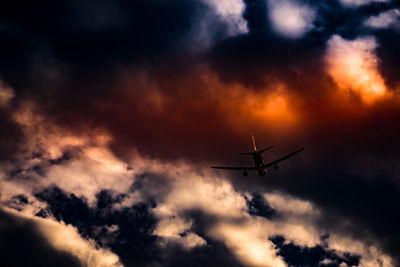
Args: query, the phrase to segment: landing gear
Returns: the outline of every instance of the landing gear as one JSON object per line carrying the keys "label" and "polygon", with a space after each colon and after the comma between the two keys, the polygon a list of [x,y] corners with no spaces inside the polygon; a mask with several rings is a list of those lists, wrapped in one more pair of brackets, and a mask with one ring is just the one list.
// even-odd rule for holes
{"label": "landing gear", "polygon": [[265,170],[260,170],[258,173],[258,174],[260,177],[264,177],[267,173],[267,171]]}

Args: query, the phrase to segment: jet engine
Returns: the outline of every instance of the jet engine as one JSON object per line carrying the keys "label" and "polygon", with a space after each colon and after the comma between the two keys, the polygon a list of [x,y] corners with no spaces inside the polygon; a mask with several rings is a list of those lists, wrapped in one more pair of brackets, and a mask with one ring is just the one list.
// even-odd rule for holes
{"label": "jet engine", "polygon": [[245,178],[246,177],[248,176],[248,172],[247,171],[243,171],[242,174]]}
{"label": "jet engine", "polygon": [[264,177],[266,175],[267,171],[265,170],[261,170],[258,172],[259,176]]}
{"label": "jet engine", "polygon": [[275,163],[274,168],[275,170],[279,170],[279,166],[276,164]]}

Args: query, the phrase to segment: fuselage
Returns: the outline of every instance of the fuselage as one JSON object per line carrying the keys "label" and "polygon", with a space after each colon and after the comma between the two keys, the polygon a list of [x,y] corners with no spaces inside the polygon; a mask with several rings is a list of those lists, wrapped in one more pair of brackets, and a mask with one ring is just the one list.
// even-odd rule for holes
{"label": "fuselage", "polygon": [[266,171],[264,167],[264,160],[261,153],[257,152],[254,152],[252,156],[253,156],[253,160],[255,167],[256,168],[258,173],[260,176],[264,176],[266,175]]}

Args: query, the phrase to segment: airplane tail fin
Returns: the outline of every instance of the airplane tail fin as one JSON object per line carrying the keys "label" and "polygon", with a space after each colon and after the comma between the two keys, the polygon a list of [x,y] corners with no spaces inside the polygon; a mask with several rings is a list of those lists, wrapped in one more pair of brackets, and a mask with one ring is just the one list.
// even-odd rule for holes
{"label": "airplane tail fin", "polygon": [[257,151],[255,141],[253,133],[251,136],[252,137],[252,141],[254,149],[254,151]]}
{"label": "airplane tail fin", "polygon": [[239,153],[237,154],[248,155],[254,155],[256,153],[262,153],[274,147],[273,145],[259,151],[257,151],[257,150],[256,146],[255,141],[253,133],[251,136],[252,138],[252,142],[254,150],[254,152],[245,152]]}

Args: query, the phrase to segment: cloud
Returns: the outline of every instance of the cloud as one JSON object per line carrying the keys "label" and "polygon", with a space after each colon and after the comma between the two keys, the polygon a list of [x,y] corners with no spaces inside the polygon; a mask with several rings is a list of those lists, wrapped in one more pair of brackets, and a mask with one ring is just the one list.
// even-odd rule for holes
{"label": "cloud", "polygon": [[154,232],[155,235],[162,238],[159,242],[161,246],[165,246],[169,243],[173,243],[181,245],[185,249],[191,249],[200,246],[204,246],[208,244],[203,238],[196,234],[190,231],[191,226],[192,228],[192,223],[184,220],[180,218],[173,218],[173,217],[166,220],[163,220],[158,223],[157,227]]}
{"label": "cloud", "polygon": [[400,15],[400,10],[396,9],[390,9],[392,10],[385,11],[375,16],[371,16],[366,20],[364,21],[364,25],[368,27],[379,29],[382,29],[392,27],[398,27],[399,23],[398,19]]}
{"label": "cloud", "polygon": [[[2,193],[3,203],[12,198],[14,192],[25,196],[26,200],[14,206],[21,210],[17,215],[33,218],[41,224],[37,227],[49,241],[52,246],[61,247],[79,259],[92,259],[96,262],[116,263],[117,258],[100,249],[93,251],[94,243],[107,250],[111,248],[120,258],[123,263],[131,263],[140,260],[153,261],[139,251],[156,251],[159,258],[169,261],[173,246],[180,248],[182,255],[210,247],[216,249],[215,241],[224,245],[240,263],[250,266],[286,266],[285,262],[278,254],[278,250],[269,238],[280,235],[297,246],[315,247],[322,244],[321,235],[329,230],[330,238],[324,243],[334,242],[335,253],[357,252],[361,257],[361,261],[381,259],[390,262],[390,257],[382,252],[373,254],[367,251],[380,251],[375,242],[371,245],[360,240],[357,250],[342,244],[343,234],[334,228],[320,228],[319,220],[323,213],[309,201],[299,199],[277,192],[263,194],[265,205],[270,205],[276,212],[273,217],[258,216],[250,211],[248,203],[251,193],[241,187],[236,188],[226,174],[220,175],[201,163],[194,165],[185,160],[167,161],[146,157],[133,150],[127,163],[115,157],[108,147],[111,136],[107,132],[94,130],[86,133],[72,133],[41,119],[33,108],[17,110],[14,117],[29,134],[26,154],[21,159],[21,172],[16,173],[12,180],[8,179],[10,167],[2,174]],[[122,240],[132,248],[131,241],[142,240],[131,254],[126,251],[126,247],[119,244]],[[84,237],[95,241],[83,241],[75,228],[64,223],[74,225]],[[27,156],[42,150],[41,155],[35,158]],[[13,191],[10,186],[21,187],[20,191]],[[124,226],[136,225],[135,231]],[[35,214],[40,215],[46,219],[31,217]],[[71,156],[62,157],[68,150]],[[114,193],[100,193],[107,189]],[[50,221],[53,216],[60,222]],[[61,189],[51,189],[52,185]]]}
{"label": "cloud", "polygon": [[284,131],[284,129],[289,129],[297,125],[299,118],[296,113],[292,108],[292,103],[296,102],[296,97],[290,93],[287,87],[283,82],[271,83],[263,90],[257,91],[237,83],[231,84],[228,89],[225,84],[218,79],[212,72],[205,72],[202,77],[209,94],[209,98],[221,111],[226,117],[226,119],[234,130],[241,132],[245,125],[252,121],[262,121],[264,125],[274,125],[274,129],[278,131]]}
{"label": "cloud", "polygon": [[390,2],[390,0],[340,0],[341,4],[347,7],[359,7],[361,6],[370,4],[375,3],[379,3]]}
{"label": "cloud", "polygon": [[318,245],[314,247],[304,247],[298,246],[290,242],[285,242],[285,238],[281,236],[276,236],[271,238],[272,241],[279,250],[278,254],[284,258],[286,262],[289,266],[302,266],[307,265],[311,261],[317,263],[319,263],[318,266],[323,266],[331,264],[334,266],[359,266],[360,260],[360,256],[347,254],[341,255],[337,255],[335,251],[327,249],[326,247]]}
{"label": "cloud", "polygon": [[[118,256],[107,250],[97,248],[93,242],[82,238],[74,227],[48,219],[25,215],[8,209],[1,209],[0,214],[2,223],[1,228],[3,238],[8,231],[14,234],[7,234],[6,238],[9,243],[7,245],[3,244],[2,255],[6,247],[9,251],[8,257],[14,254],[19,249],[24,253],[23,260],[18,258],[0,259],[4,264],[4,260],[14,266],[21,266],[24,264],[33,264],[33,263],[49,265],[55,264],[63,266],[82,266],[103,267],[122,266],[119,262]],[[33,245],[26,250],[24,242],[30,243]],[[39,254],[31,255],[27,250],[33,250]],[[20,240],[16,239],[18,235],[26,240]],[[13,248],[7,248],[10,244]],[[48,251],[44,255],[44,250]],[[28,254],[30,258],[25,258]]]}
{"label": "cloud", "polygon": [[[360,266],[364,266],[369,267],[376,266],[376,264],[380,264],[383,266],[396,266],[394,259],[383,253],[381,249],[373,245],[367,246],[361,242],[357,240],[351,239],[344,236],[338,239],[337,235],[327,239],[328,245],[331,248],[336,251],[347,251],[356,255],[360,255],[361,257]],[[347,256],[343,253],[339,253],[340,256]]]}
{"label": "cloud", "polygon": [[381,3],[390,2],[390,0],[340,0],[341,3],[346,7],[359,7],[364,5],[368,5],[374,3]]}
{"label": "cloud", "polygon": [[[69,128],[45,119],[45,114],[31,102],[24,102],[11,116],[26,135],[24,150],[20,151],[19,161],[2,165],[1,196],[3,203],[8,203],[25,214],[48,217],[53,215],[58,220],[73,224],[84,236],[92,238],[104,248],[120,240],[119,233],[132,233],[123,228],[128,213],[133,219],[128,223],[148,225],[150,230],[139,235],[149,242],[144,242],[131,254],[127,253],[124,245],[111,247],[123,262],[130,260],[136,262],[140,256],[139,251],[155,249],[161,256],[169,259],[171,248],[177,249],[185,255],[210,248],[216,249],[214,241],[223,247],[243,264],[259,265],[265,260],[273,264],[283,264],[272,241],[268,241],[271,236],[282,235],[296,246],[313,247],[321,244],[320,236],[328,230],[332,238],[342,239],[343,235],[340,227],[331,226],[320,230],[318,218],[326,216],[324,199],[316,199],[315,203],[286,195],[278,191],[274,193],[265,193],[266,186],[271,181],[271,188],[282,186],[281,190],[289,190],[290,186],[286,182],[290,180],[297,185],[294,194],[311,197],[319,192],[308,192],[300,182],[309,179],[300,173],[288,175],[280,184],[274,184],[274,180],[252,180],[245,186],[226,174],[211,172],[207,161],[199,161],[194,164],[190,158],[164,159],[148,155],[149,147],[143,154],[138,152],[132,144],[125,159],[116,156],[111,149],[114,136],[104,128]],[[274,101],[281,96],[288,101],[282,110],[291,109],[296,98],[289,95],[285,86],[277,85],[275,90],[264,91],[250,90],[239,83],[228,87],[214,76],[203,74],[200,80],[205,86],[197,105],[201,107],[216,103],[222,114],[234,114],[228,125],[241,121],[243,126],[253,115],[257,122],[264,121],[270,126],[274,122],[272,114],[280,114],[277,106],[270,111],[268,98],[272,93]],[[171,111],[180,114],[176,118],[182,120],[185,110],[196,108],[191,101],[182,101],[179,113],[169,105],[180,99],[172,99],[156,84],[155,90],[159,90],[162,101],[145,102],[152,97],[150,93],[141,99],[143,108],[147,105],[156,105],[151,116],[172,115]],[[262,216],[250,208],[248,202],[254,194],[248,187],[255,189],[264,191],[259,194],[264,197],[263,205],[269,205],[275,212],[275,216]],[[363,249],[356,251],[366,259],[376,260],[379,254],[368,255],[364,244],[373,243],[377,252],[381,251],[378,240],[366,238],[360,241]],[[106,203],[111,203],[106,209],[99,206],[99,193],[105,190],[112,192]],[[194,96],[185,91],[179,97],[186,100]],[[264,251],[260,259],[254,258],[254,250]],[[249,249],[242,240],[254,240]],[[125,196],[120,201],[113,202],[120,193]],[[204,222],[196,216],[196,212],[207,218]],[[63,193],[52,191],[53,186],[59,188]],[[78,212],[71,217],[71,207]],[[257,116],[251,114],[258,110],[262,113]],[[127,234],[129,242],[133,242],[134,238]],[[25,202],[15,195],[25,196]],[[339,251],[351,251],[343,246]],[[110,231],[112,225],[117,226],[115,231]],[[104,225],[93,221],[104,221]],[[323,203],[319,208],[313,205]],[[319,111],[318,116],[326,114]],[[335,137],[331,142],[338,142]],[[112,213],[109,209],[120,212]],[[118,221],[109,218],[116,217]],[[353,225],[346,220],[347,225]]]}
{"label": "cloud", "polygon": [[[365,19],[390,6],[376,4],[358,9],[347,8],[336,2],[270,1],[150,1],[142,2],[116,1],[111,4],[94,1],[69,3],[45,1],[37,5],[26,4],[22,18],[19,4],[6,3],[0,11],[3,15],[0,71],[5,82],[0,91],[0,135],[0,198],[2,205],[18,210],[18,216],[42,217],[72,229],[64,233],[77,239],[77,233],[95,247],[111,251],[126,265],[189,265],[194,258],[203,266],[286,265],[291,263],[281,253],[291,247],[305,253],[319,248],[343,258],[346,253],[361,256],[360,264],[372,265],[379,260],[390,266],[396,257],[398,240],[398,216],[393,211],[393,203],[399,203],[396,157],[400,144],[397,137],[400,108],[396,101],[398,53],[395,31],[375,31],[361,25]],[[265,154],[266,160],[278,157],[298,146],[306,146],[305,153],[282,164],[280,171],[271,173],[266,180],[251,175],[244,180],[239,174],[209,171],[210,164],[250,164],[249,159],[236,157],[233,153],[248,150],[250,131],[255,131],[258,144],[276,144],[276,149]],[[278,248],[270,237],[283,236],[286,243]],[[44,253],[57,254],[52,247],[58,244],[49,243]],[[363,31],[376,36],[355,38]],[[73,243],[68,250],[75,254],[73,247],[82,248],[79,243]],[[204,35],[209,43],[202,43]]]}
{"label": "cloud", "polygon": [[[71,133],[47,121],[43,116],[36,112],[33,103],[25,102],[22,108],[12,114],[14,121],[18,123],[26,138],[23,149],[25,153],[19,155],[28,159],[17,165],[4,164],[4,169],[10,172],[15,172],[14,176],[15,182],[4,181],[7,188],[1,192],[3,196],[7,195],[11,192],[25,194],[30,190],[36,190],[56,184],[62,188],[79,196],[85,196],[92,205],[95,200],[95,195],[102,189],[114,189],[119,192],[128,191],[132,182],[131,175],[127,170],[127,164],[114,156],[106,147],[111,140],[111,136],[101,129],[93,129],[93,134]],[[45,174],[48,179],[41,179]],[[17,184],[17,188],[11,190]]]}
{"label": "cloud", "polygon": [[307,5],[301,4],[295,1],[283,0],[285,1],[272,0],[268,0],[268,9],[270,19],[273,26],[275,30],[285,36],[295,38],[301,37],[307,32],[313,28],[313,21],[315,17],[315,11],[311,7]]}
{"label": "cloud", "polygon": [[318,210],[309,202],[287,195],[275,193],[267,193],[263,196],[268,202],[269,206],[274,209],[279,209],[279,213],[288,216],[296,217],[301,216],[299,217],[307,215],[311,217],[318,215]]}
{"label": "cloud", "polygon": [[[160,221],[154,233],[161,233],[165,231],[177,233],[183,233],[192,229],[193,221],[196,217],[190,216],[190,211],[198,211],[202,213],[206,216],[208,223],[202,225],[205,235],[224,242],[244,264],[252,266],[285,266],[281,259],[277,258],[268,237],[273,231],[278,230],[277,226],[279,222],[273,223],[272,224],[265,219],[259,219],[250,217],[247,212],[247,206],[244,197],[233,189],[227,181],[211,176],[210,170],[204,175],[195,175],[189,168],[182,173],[182,169],[179,176],[168,176],[173,177],[173,183],[168,196],[153,210]],[[301,241],[301,236],[302,232],[300,227],[295,230],[297,226],[289,224],[289,225],[281,227],[282,231],[288,233],[291,228],[293,236],[298,236]],[[176,170],[170,168],[168,172],[176,173]],[[307,238],[307,243],[311,239]]]}
{"label": "cloud", "polygon": [[15,95],[15,94],[12,88],[8,87],[3,81],[0,81],[0,108],[6,108],[10,103],[10,102]]}
{"label": "cloud", "polygon": [[240,34],[244,34],[248,32],[247,21],[243,17],[243,13],[245,8],[245,4],[240,0],[203,0],[214,8],[217,15],[221,16],[224,21],[228,24],[228,33],[233,36]]}
{"label": "cloud", "polygon": [[3,131],[0,131],[0,162],[3,161],[11,160],[16,153],[21,142],[23,138],[23,134],[17,125],[12,118],[13,106],[13,100],[15,97],[15,90],[7,84],[7,83],[0,79],[0,127]]}
{"label": "cloud", "polygon": [[351,92],[357,94],[365,103],[371,103],[377,99],[384,96],[387,92],[387,89],[384,80],[379,72],[378,67],[379,61],[374,52],[377,46],[375,38],[369,37],[358,38],[352,41],[346,40],[335,34],[328,42],[326,57],[327,70],[339,88],[344,92]]}
{"label": "cloud", "polygon": [[[235,192],[229,183],[203,171],[199,174],[192,170],[184,168],[179,171],[170,165],[167,172],[172,181],[169,193],[153,211],[160,221],[154,233],[166,232],[177,236],[181,233],[197,231],[199,226],[202,230],[200,232],[202,236],[208,236],[225,243],[244,264],[252,266],[285,266],[283,261],[276,255],[276,251],[272,243],[268,241],[270,236],[283,235],[297,245],[312,247],[321,244],[322,229],[317,228],[319,218],[323,214],[309,202],[291,197],[278,192],[265,194],[266,203],[270,203],[275,210],[277,215],[270,220],[259,216],[249,216],[248,207],[242,194]],[[362,245],[359,250],[354,250],[361,255],[361,263],[380,258],[380,256],[369,254],[370,246],[361,242]],[[198,216],[192,215],[191,211],[200,212],[205,217],[204,221],[197,222]],[[340,240],[344,238],[340,232],[336,233],[332,232],[332,240]],[[352,250],[336,246],[335,253],[344,253]],[[389,259],[387,255],[382,254],[383,258]],[[179,173],[178,177],[172,174]],[[182,242],[176,239],[178,243]],[[194,227],[198,224],[202,225]]]}
{"label": "cloud", "polygon": [[47,205],[35,215],[47,218],[54,218],[61,222],[72,225],[78,229],[81,236],[87,239],[93,240],[97,246],[109,249],[120,257],[122,263],[129,266],[138,264],[140,262],[152,262],[155,253],[159,253],[155,244],[156,236],[152,235],[156,221],[153,215],[150,213],[151,209],[155,204],[148,204],[141,202],[131,205],[120,206],[121,202],[125,199],[126,194],[116,192],[109,190],[102,190],[96,194],[96,203],[90,207],[84,196],[78,197],[74,193],[69,193],[55,186],[50,188],[46,188],[35,194],[36,198]]}
{"label": "cloud", "polygon": [[286,266],[283,260],[276,255],[276,251],[268,240],[268,236],[263,226],[254,221],[242,226],[226,224],[218,225],[214,231],[214,235],[224,240],[229,248],[233,250],[240,259],[248,266],[273,266],[282,267]]}

